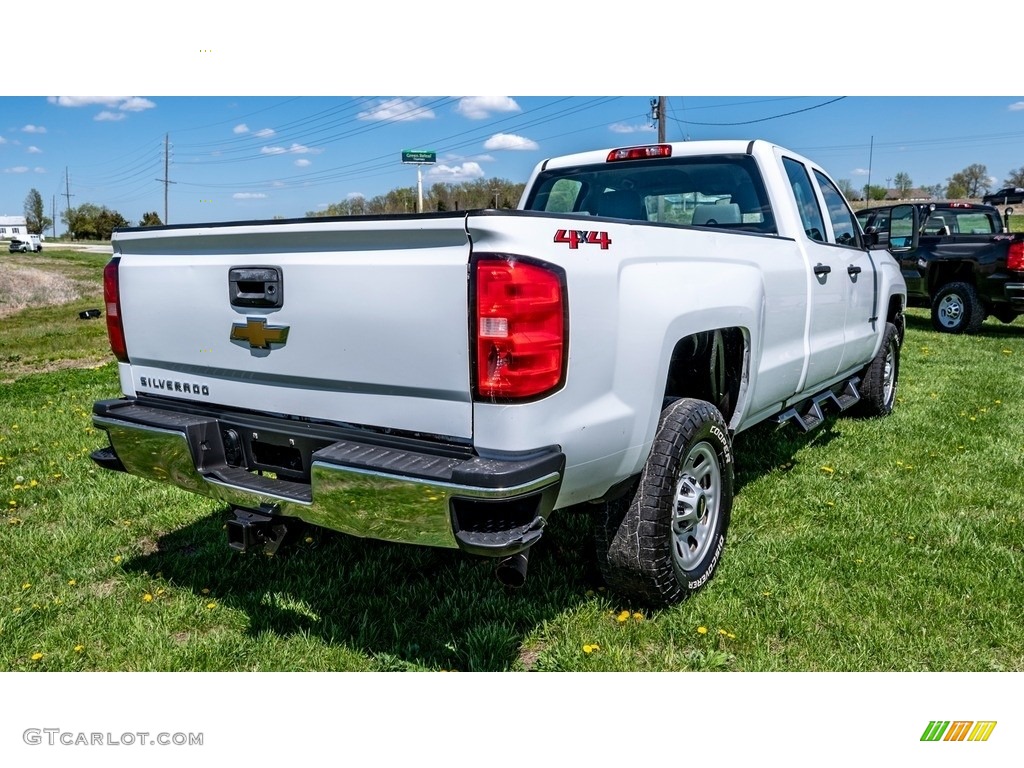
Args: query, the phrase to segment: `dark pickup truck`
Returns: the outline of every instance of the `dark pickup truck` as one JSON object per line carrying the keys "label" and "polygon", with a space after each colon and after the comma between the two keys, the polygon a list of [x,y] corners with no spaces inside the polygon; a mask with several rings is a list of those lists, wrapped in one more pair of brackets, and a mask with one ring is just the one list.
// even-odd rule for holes
{"label": "dark pickup truck", "polygon": [[864,209],[856,214],[865,233],[876,233],[881,242],[888,240],[889,250],[899,262],[907,287],[909,304],[930,307],[932,324],[937,331],[956,334],[978,332],[987,316],[991,315],[1008,324],[1024,313],[1024,234],[1010,234],[993,206],[964,203],[939,202],[935,203],[890,205]]}

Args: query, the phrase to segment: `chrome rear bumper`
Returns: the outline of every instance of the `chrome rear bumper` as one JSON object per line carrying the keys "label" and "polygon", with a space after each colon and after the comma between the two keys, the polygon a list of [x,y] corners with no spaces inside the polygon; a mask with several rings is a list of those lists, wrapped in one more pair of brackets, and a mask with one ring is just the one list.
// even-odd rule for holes
{"label": "chrome rear bumper", "polygon": [[[539,539],[545,520],[554,505],[564,468],[564,455],[551,447],[532,454],[484,459],[465,449],[461,454],[421,441],[412,446],[393,446],[345,433],[332,442],[322,437],[303,456],[308,482],[274,478],[248,471],[246,458],[233,467],[226,462],[223,434],[245,422],[245,417],[234,414],[191,413],[124,400],[100,401],[94,408],[94,425],[108,434],[111,447],[92,454],[99,465],[174,485],[237,507],[271,515],[287,516],[351,535],[395,542],[454,548],[489,556],[504,556],[525,550]],[[260,434],[280,442],[310,441],[304,424],[261,416]]]}

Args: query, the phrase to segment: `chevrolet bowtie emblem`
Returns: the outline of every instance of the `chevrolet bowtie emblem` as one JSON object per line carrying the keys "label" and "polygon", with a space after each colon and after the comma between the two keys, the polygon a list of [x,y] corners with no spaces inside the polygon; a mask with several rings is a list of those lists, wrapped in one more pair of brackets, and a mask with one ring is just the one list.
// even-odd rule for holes
{"label": "chevrolet bowtie emblem", "polygon": [[251,349],[271,349],[271,344],[285,345],[289,331],[289,326],[267,326],[266,320],[249,318],[245,324],[236,323],[232,325],[230,337],[231,341],[247,341]]}

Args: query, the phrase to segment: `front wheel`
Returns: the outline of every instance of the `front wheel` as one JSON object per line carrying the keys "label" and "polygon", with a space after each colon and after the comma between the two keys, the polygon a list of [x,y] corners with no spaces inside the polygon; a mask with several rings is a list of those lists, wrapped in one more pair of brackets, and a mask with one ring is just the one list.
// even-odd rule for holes
{"label": "front wheel", "polygon": [[933,328],[937,331],[954,334],[971,334],[979,331],[985,319],[985,311],[973,285],[965,282],[953,282],[945,285],[936,294],[932,303],[931,314]]}
{"label": "front wheel", "polygon": [[732,449],[728,429],[720,412],[705,400],[681,399],[669,404],[662,413],[653,448],[643,470],[635,493],[626,508],[619,502],[620,515],[601,510],[606,533],[597,540],[607,542],[607,552],[598,551],[603,573],[610,588],[623,596],[655,607],[676,604],[699,590],[713,576],[722,554],[732,506],[734,474]]}
{"label": "front wheel", "polygon": [[886,322],[882,343],[878,352],[862,373],[861,399],[857,406],[860,414],[866,416],[886,416],[892,412],[896,398],[899,371],[900,353],[900,342],[898,330],[894,324]]}

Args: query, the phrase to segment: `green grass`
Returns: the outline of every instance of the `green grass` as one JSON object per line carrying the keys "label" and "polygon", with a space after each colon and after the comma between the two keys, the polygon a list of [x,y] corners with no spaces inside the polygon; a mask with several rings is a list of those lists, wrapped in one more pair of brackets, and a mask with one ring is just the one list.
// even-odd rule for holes
{"label": "green grass", "polygon": [[[105,441],[91,425],[91,402],[118,394],[115,365],[16,374],[0,388],[0,660],[0,670],[789,670],[1024,671],[1024,636],[1019,630],[1024,550],[1024,426],[1017,410],[1024,397],[1024,321],[1005,326],[990,319],[978,337],[935,334],[923,310],[911,310],[903,357],[897,409],[881,421],[834,418],[813,434],[765,425],[737,437],[738,489],[728,543],[717,575],[694,599],[655,613],[604,592],[596,575],[585,517],[568,513],[556,516],[532,556],[526,587],[512,592],[495,582],[490,563],[449,551],[378,543],[309,528],[277,556],[236,554],[225,545],[227,507],[173,488],[94,468],[87,454]],[[65,341],[70,354],[89,360],[93,340],[81,335]],[[16,314],[12,319],[24,334],[34,323]]]}

